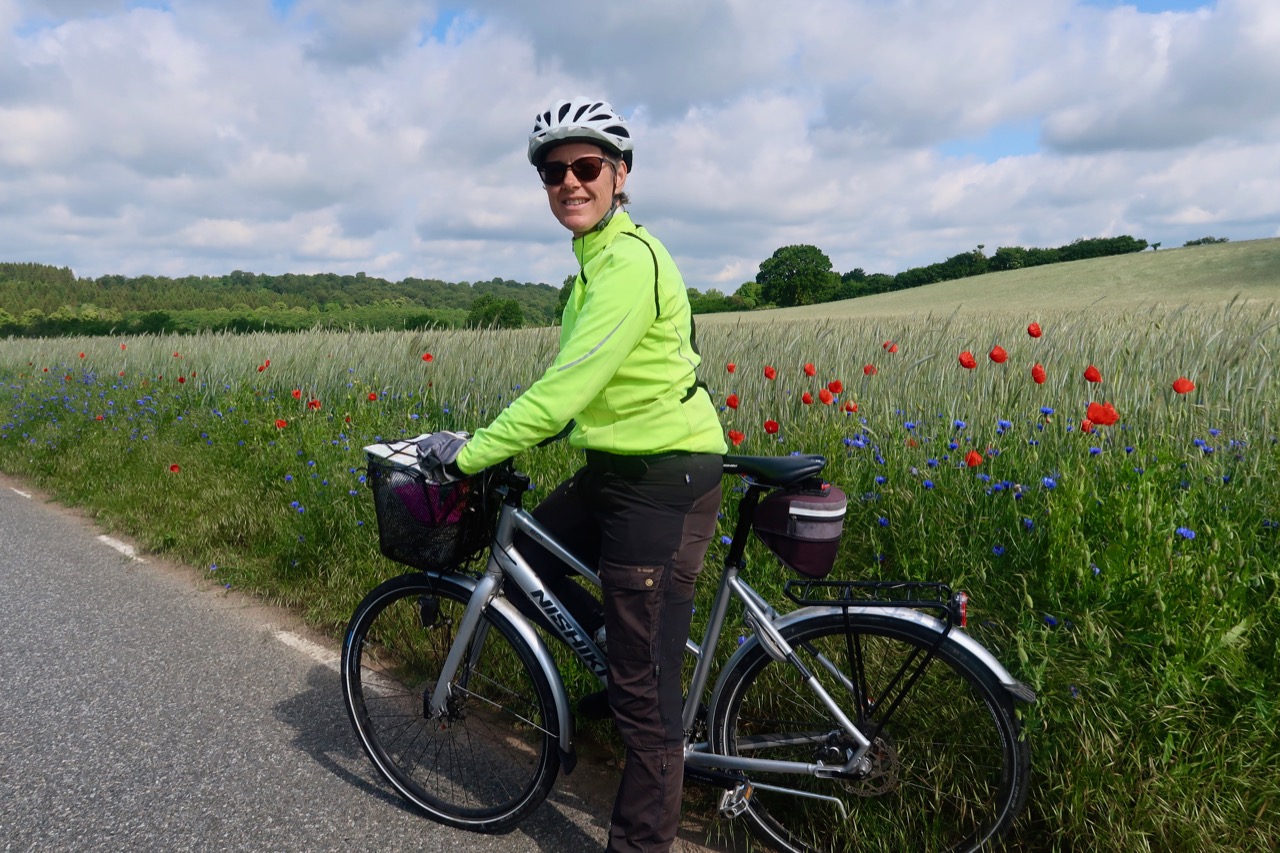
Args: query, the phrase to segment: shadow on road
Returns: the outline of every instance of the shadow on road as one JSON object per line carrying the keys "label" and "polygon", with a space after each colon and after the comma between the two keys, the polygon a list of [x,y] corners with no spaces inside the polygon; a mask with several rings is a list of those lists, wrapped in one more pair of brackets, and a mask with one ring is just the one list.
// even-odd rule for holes
{"label": "shadow on road", "polygon": [[[342,703],[342,691],[338,675],[326,666],[316,666],[311,670],[306,691],[275,705],[274,716],[294,732],[294,745],[335,776],[352,787],[352,797],[373,797],[423,821],[430,821],[413,809],[380,779],[359,745]],[[601,850],[608,825],[609,805],[586,800],[564,790],[565,786],[558,782],[549,799],[522,823],[516,831],[526,839],[519,849],[563,853]],[[449,829],[444,831],[457,832],[465,837],[465,832]]]}

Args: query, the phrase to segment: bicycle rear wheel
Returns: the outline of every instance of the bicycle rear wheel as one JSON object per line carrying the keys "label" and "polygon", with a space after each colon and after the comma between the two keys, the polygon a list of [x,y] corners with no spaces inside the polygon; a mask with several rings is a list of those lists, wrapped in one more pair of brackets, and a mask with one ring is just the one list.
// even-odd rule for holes
{"label": "bicycle rear wheel", "polygon": [[507,832],[544,800],[560,769],[556,746],[557,717],[551,688],[530,648],[507,619],[493,608],[487,610],[451,685],[451,695],[444,715],[428,719],[427,710],[441,668],[451,647],[469,597],[467,587],[449,580],[414,572],[387,581],[366,596],[349,624],[342,652],[341,677],[347,710],[362,746],[380,773],[406,801],[441,823],[479,832]]}
{"label": "bicycle rear wheel", "polygon": [[[992,842],[1007,829],[1025,801],[1029,772],[1029,749],[1021,735],[1011,699],[994,675],[960,647],[946,642],[929,656],[938,634],[914,623],[882,615],[826,613],[793,624],[783,633],[797,655],[872,744],[869,773],[833,777],[747,772],[755,786],[746,813],[754,832],[768,843],[784,851],[972,851]],[[758,644],[729,671],[713,712],[712,733],[714,748],[727,755],[823,764],[836,769],[846,764],[856,746],[790,663],[773,661]],[[761,784],[785,788],[788,792],[765,789]]]}

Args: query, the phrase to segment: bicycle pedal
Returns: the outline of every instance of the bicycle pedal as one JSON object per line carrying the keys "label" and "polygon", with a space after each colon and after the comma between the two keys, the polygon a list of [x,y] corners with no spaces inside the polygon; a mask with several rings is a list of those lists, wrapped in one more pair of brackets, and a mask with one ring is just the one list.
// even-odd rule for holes
{"label": "bicycle pedal", "polygon": [[732,819],[738,817],[744,813],[750,805],[750,801],[754,791],[754,786],[748,782],[738,784],[733,788],[725,791],[721,797],[719,807],[719,813],[721,817]]}

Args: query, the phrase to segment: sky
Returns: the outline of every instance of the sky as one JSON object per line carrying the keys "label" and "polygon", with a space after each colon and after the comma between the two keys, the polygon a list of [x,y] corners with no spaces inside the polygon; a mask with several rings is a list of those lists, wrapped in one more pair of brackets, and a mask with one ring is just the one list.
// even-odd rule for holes
{"label": "sky", "polygon": [[1240,240],[1280,236],[1280,1],[1267,0],[652,0],[631,3],[524,0],[0,0],[0,259],[70,266],[78,276],[329,272],[466,281],[509,279],[559,284],[576,270],[568,233],[555,222],[525,150],[534,115],[561,97],[605,98],[628,118],[636,144],[629,213],[669,247],[689,286],[732,293],[779,247],[802,243],[824,250],[836,271],[896,272],[985,246],[1059,246],[1077,239],[1127,234],[1171,247],[1205,235]]}

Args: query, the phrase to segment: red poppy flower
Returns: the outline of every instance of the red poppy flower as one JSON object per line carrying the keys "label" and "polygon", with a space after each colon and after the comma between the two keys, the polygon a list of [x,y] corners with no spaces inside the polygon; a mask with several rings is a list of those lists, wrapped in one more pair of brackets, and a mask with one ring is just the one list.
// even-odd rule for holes
{"label": "red poppy flower", "polygon": [[1108,426],[1115,424],[1119,419],[1119,414],[1109,401],[1101,403],[1091,402],[1088,407],[1086,415],[1087,419],[1097,425]]}
{"label": "red poppy flower", "polygon": [[175,463],[169,466],[169,471],[172,473],[177,473],[181,470],[179,465]]}
{"label": "red poppy flower", "polygon": [[1044,368],[1041,364],[1037,363],[1031,368],[1031,373],[1033,380],[1036,384],[1043,384],[1046,380],[1046,372]]}
{"label": "red poppy flower", "polygon": [[301,399],[302,393],[300,389],[293,389],[291,394],[294,399]]}
{"label": "red poppy flower", "polygon": [[350,422],[351,424],[351,417],[348,415],[344,417],[344,422],[349,424]]}
{"label": "red poppy flower", "polygon": [[124,377],[125,375],[125,371],[121,370],[118,375],[121,377]]}
{"label": "red poppy flower", "polygon": [[179,358],[181,357],[179,353],[175,351],[173,354],[174,359],[175,358]]}
{"label": "red poppy flower", "polygon": [[803,404],[808,405],[812,404],[813,398],[810,392],[807,391],[802,394],[801,400]]}
{"label": "red poppy flower", "polygon": [[779,424],[774,420],[771,419],[764,422],[764,428],[767,434],[776,434],[779,430]]}
{"label": "red poppy flower", "polygon": [[104,420],[104,416],[102,414],[98,414],[96,417],[96,421],[100,421]]}
{"label": "red poppy flower", "polygon": [[830,390],[824,388],[819,391],[819,398],[822,403],[826,405],[831,405],[834,400],[834,396]]}
{"label": "red poppy flower", "polygon": [[126,344],[122,343],[120,345],[120,349],[122,350],[126,350],[127,348]]}
{"label": "red poppy flower", "polygon": [[1028,335],[1033,338],[1039,338],[1042,334],[1042,330],[1040,326],[1037,322],[1031,322],[1027,328]]}
{"label": "red poppy flower", "polygon": [[307,403],[307,408],[311,410],[319,410],[321,407],[321,402],[317,399],[310,399]]}
{"label": "red poppy flower", "polygon": [[378,400],[378,396],[376,392],[369,392],[367,399],[372,402]]}
{"label": "red poppy flower", "polygon": [[264,368],[269,367],[271,362],[270,359],[265,359],[263,365]]}
{"label": "red poppy flower", "polygon": [[877,368],[872,364],[868,364],[864,366],[863,371],[864,375],[867,376],[876,375],[878,372]]}
{"label": "red poppy flower", "polygon": [[1008,354],[1000,345],[995,345],[989,353],[989,357],[991,361],[1000,364],[1007,362]]}
{"label": "red poppy flower", "polygon": [[425,362],[431,362],[434,360],[434,356],[429,352],[425,352],[422,356],[422,360]]}
{"label": "red poppy flower", "polygon": [[858,410],[858,406],[855,402],[851,401],[847,401],[843,407],[846,412],[852,413],[856,413]]}
{"label": "red poppy flower", "polygon": [[1092,364],[1086,368],[1083,375],[1086,380],[1092,383],[1099,383],[1103,380],[1099,370]]}
{"label": "red poppy flower", "polygon": [[969,467],[977,467],[982,464],[983,460],[982,454],[975,450],[970,450],[965,459],[965,464]]}
{"label": "red poppy flower", "polygon": [[830,391],[834,394],[839,394],[843,392],[843,383],[839,380],[834,380],[828,383],[827,388]]}
{"label": "red poppy flower", "polygon": [[1088,419],[1082,419],[1080,427],[1081,431],[1087,433],[1092,433],[1094,424]]}
{"label": "red poppy flower", "polygon": [[899,350],[897,344],[891,341],[886,341],[882,343],[882,349],[889,353],[895,353]]}
{"label": "red poppy flower", "polygon": [[960,365],[965,368],[971,370],[976,368],[977,364],[976,360],[972,353],[968,351],[962,351],[958,358]]}
{"label": "red poppy flower", "polygon": [[736,430],[728,430],[728,439],[733,446],[737,446],[741,444],[745,438],[745,434]]}
{"label": "red poppy flower", "polygon": [[764,375],[767,380],[772,380],[776,378],[776,370],[771,366],[766,365],[764,368]]}
{"label": "red poppy flower", "polygon": [[49,371],[48,367],[44,367],[43,370],[43,372],[48,373]]}
{"label": "red poppy flower", "polygon": [[739,397],[735,394],[730,394],[726,399],[726,404],[728,408],[736,410],[739,404]]}
{"label": "red poppy flower", "polygon": [[917,447],[918,443],[915,438],[911,437],[907,437],[904,443],[906,447],[912,448]]}
{"label": "red poppy flower", "polygon": [[183,376],[179,376],[176,381],[180,384],[184,384],[186,380],[187,379]]}
{"label": "red poppy flower", "polygon": [[1195,389],[1195,385],[1192,381],[1185,377],[1179,377],[1173,384],[1173,390],[1179,394],[1185,394]]}
{"label": "red poppy flower", "polygon": [[79,354],[79,358],[83,359],[86,357],[84,352],[80,352]]}
{"label": "red poppy flower", "polygon": [[734,373],[736,370],[736,363],[730,362],[726,364],[726,369],[728,373]]}
{"label": "red poppy flower", "polygon": [[816,370],[815,366],[811,363],[807,363],[803,366],[803,370],[806,376],[812,377],[816,375]]}
{"label": "red poppy flower", "polygon": [[285,419],[276,419],[275,423],[276,429],[282,429],[286,428],[288,424]]}

